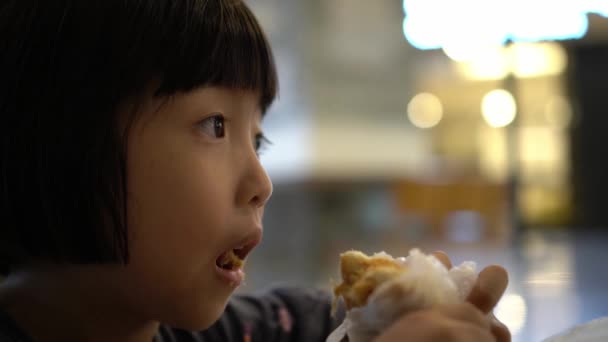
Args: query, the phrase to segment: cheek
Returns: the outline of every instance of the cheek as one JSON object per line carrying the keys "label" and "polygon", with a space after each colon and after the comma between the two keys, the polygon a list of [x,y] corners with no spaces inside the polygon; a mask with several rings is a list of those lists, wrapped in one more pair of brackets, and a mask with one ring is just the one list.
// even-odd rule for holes
{"label": "cheek", "polygon": [[[144,172],[134,172],[132,181],[129,185],[129,219],[131,259],[127,268],[126,283],[132,294],[127,301],[144,312],[159,316],[167,320],[183,316],[198,322],[210,311],[222,309],[229,294],[218,294],[215,266],[219,246],[226,242],[227,220],[230,216],[230,197],[224,189],[229,185],[213,177],[215,171],[203,168],[194,161],[169,159],[169,163],[148,163]],[[196,307],[192,303],[202,303]]]}
{"label": "cheek", "polygon": [[212,243],[217,232],[229,215],[229,195],[224,189],[228,186],[214,176],[215,171],[193,167],[192,163],[182,163],[166,164],[162,167],[149,168],[145,175],[136,181],[132,190],[134,222],[134,239],[139,240],[152,240],[169,248],[182,249],[190,244]]}
{"label": "cheek", "polygon": [[164,281],[158,279],[172,279],[173,286],[177,286],[176,281],[190,281],[211,263],[214,265],[218,247],[225,238],[227,222],[230,216],[231,201],[230,182],[221,176],[225,174],[209,157],[180,146],[174,146],[166,151],[156,148],[148,155],[142,153],[134,157],[129,166],[129,222],[133,265],[149,281]]}

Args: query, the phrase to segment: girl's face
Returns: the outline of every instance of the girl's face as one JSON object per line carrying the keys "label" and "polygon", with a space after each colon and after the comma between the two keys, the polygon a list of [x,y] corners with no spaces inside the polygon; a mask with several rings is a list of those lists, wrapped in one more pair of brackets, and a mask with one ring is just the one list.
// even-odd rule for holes
{"label": "girl's face", "polygon": [[176,95],[167,102],[151,99],[141,108],[141,113],[130,131],[128,147],[128,202],[131,256],[129,264],[119,271],[121,284],[116,284],[130,308],[154,319],[182,328],[202,329],[214,322],[224,310],[228,298],[242,279],[242,271],[224,258],[234,250],[242,259],[261,240],[263,208],[272,193],[272,185],[256,153],[261,137],[259,98],[258,93],[224,88],[208,87]]}

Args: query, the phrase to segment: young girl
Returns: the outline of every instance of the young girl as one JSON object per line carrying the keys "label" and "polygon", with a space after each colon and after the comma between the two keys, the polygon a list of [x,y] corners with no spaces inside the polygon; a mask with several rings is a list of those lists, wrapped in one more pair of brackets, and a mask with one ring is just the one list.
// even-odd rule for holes
{"label": "young girl", "polygon": [[[0,4],[0,270],[6,278],[0,285],[0,342],[85,341],[264,341],[323,341],[337,323],[330,316],[329,296],[322,292],[281,288],[264,295],[228,299],[243,279],[242,261],[261,240],[263,208],[273,188],[258,159],[258,149],[266,142],[259,123],[277,92],[277,76],[269,44],[250,10],[239,0],[4,0]],[[484,318],[500,298],[506,284],[505,271],[495,266],[482,272],[469,304],[437,308],[406,316],[379,337],[378,341],[492,341],[496,337],[507,340],[504,329]]]}

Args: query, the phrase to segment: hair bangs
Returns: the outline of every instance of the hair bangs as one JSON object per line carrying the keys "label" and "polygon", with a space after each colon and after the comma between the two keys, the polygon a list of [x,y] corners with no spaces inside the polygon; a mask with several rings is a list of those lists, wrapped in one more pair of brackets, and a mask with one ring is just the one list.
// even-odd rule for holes
{"label": "hair bangs", "polygon": [[171,51],[170,62],[160,75],[162,79],[157,95],[172,94],[178,91],[188,91],[198,87],[211,86],[220,86],[229,88],[256,91],[260,97],[260,107],[264,113],[274,100],[278,91],[278,81],[276,67],[270,46],[263,31],[249,8],[242,1],[212,1],[190,11],[187,19],[182,21],[182,37],[186,37],[178,42]]}

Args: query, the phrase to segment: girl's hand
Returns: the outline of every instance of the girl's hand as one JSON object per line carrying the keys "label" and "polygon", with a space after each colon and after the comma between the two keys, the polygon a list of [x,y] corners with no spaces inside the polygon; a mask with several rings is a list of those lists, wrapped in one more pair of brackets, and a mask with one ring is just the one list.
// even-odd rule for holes
{"label": "girl's hand", "polygon": [[[406,315],[395,323],[376,339],[375,342],[420,341],[487,341],[510,342],[511,338],[509,331],[505,325],[500,322],[492,315],[488,316],[501,298],[508,284],[508,275],[505,269],[499,266],[489,266],[482,270],[479,275],[476,283],[465,303],[440,307],[419,311]],[[452,266],[449,257],[444,253],[438,252],[433,254],[449,268]]]}
{"label": "girl's hand", "polygon": [[[511,342],[511,336],[507,327],[501,322],[497,320],[491,312],[499,301],[507,288],[508,282],[508,273],[502,266],[493,265],[485,268],[479,273],[477,281],[467,299],[467,301],[475,306],[484,314],[490,314],[490,323],[492,333],[498,342]],[[453,267],[449,258],[444,252],[436,252],[432,254],[441,261],[448,269]]]}
{"label": "girl's hand", "polygon": [[511,342],[511,337],[510,332],[506,326],[495,318],[492,311],[502,296],[508,284],[508,276],[506,270],[499,266],[489,266],[482,270],[478,276],[477,281],[468,298],[467,301],[475,306],[485,314],[490,314],[490,318],[491,330],[493,334],[498,342]]}
{"label": "girl's hand", "polygon": [[470,303],[461,303],[461,304],[442,306],[430,309],[417,311],[406,315],[396,322],[383,333],[374,340],[374,342],[397,342],[406,341],[410,342],[435,341],[455,342],[462,341],[492,342],[499,341],[493,334],[490,321],[480,310]]}

